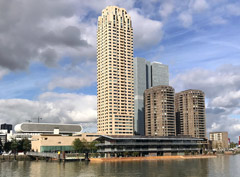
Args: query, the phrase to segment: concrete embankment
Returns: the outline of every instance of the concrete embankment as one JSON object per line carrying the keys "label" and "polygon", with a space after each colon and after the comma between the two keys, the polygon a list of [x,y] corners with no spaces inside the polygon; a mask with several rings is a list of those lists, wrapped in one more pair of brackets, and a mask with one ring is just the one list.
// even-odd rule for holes
{"label": "concrete embankment", "polygon": [[31,158],[29,156],[25,155],[15,155],[17,156],[11,155],[0,155],[0,161],[11,161],[16,160],[20,161],[31,160]]}
{"label": "concrete embankment", "polygon": [[188,155],[190,156],[158,156],[142,157],[121,157],[105,158],[90,158],[90,162],[108,162],[125,161],[135,161],[152,160],[167,160],[184,159],[196,159],[211,158],[215,158],[218,156],[214,155],[198,155],[192,156]]}

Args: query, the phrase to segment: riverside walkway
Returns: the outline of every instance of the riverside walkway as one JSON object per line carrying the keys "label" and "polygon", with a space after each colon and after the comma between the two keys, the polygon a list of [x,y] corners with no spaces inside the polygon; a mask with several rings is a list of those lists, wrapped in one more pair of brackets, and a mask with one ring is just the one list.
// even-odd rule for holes
{"label": "riverside walkway", "polygon": [[71,156],[69,155],[68,157],[68,154],[63,155],[61,152],[61,154],[55,153],[51,153],[35,152],[27,152],[26,155],[31,157],[38,158],[43,157],[41,158],[52,159],[62,160],[71,161],[82,160],[86,159],[83,157],[75,156]]}

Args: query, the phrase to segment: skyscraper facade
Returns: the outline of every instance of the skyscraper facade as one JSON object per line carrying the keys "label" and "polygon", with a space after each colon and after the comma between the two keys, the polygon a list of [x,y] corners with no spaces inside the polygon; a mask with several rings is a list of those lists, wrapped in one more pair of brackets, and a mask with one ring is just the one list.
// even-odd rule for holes
{"label": "skyscraper facade", "polygon": [[102,15],[98,19],[97,42],[97,124],[98,132],[113,135],[133,135],[134,104],[134,84],[133,61],[133,31],[131,19],[124,8],[119,8],[115,6],[108,6],[102,11]]}
{"label": "skyscraper facade", "polygon": [[169,85],[169,75],[168,66],[158,62],[152,62],[151,65],[151,85],[152,87],[162,85]]}
{"label": "skyscraper facade", "polygon": [[191,89],[189,90],[183,91],[175,95],[175,107],[176,117],[177,135],[189,135],[193,137],[200,138],[205,138],[206,136],[206,124],[205,105],[205,101],[204,94],[205,93],[200,90],[195,90]]}
{"label": "skyscraper facade", "polygon": [[151,88],[152,86],[163,85],[169,85],[169,77],[168,66],[157,62],[152,62],[152,63],[143,58],[136,57],[135,59],[134,57],[134,109],[134,127],[135,133],[142,135],[146,134],[145,133],[145,124],[144,115],[145,117],[144,110],[144,91],[147,89]]}
{"label": "skyscraper facade", "polygon": [[149,89],[145,90],[144,97],[145,95],[145,135],[148,136],[175,136],[176,134],[176,124],[175,120],[174,103],[174,90],[175,89],[170,86],[156,86]]}

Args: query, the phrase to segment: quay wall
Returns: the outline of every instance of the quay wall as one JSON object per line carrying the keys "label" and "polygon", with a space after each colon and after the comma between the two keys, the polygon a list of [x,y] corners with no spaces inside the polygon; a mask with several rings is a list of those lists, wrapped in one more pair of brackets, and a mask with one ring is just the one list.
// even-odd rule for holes
{"label": "quay wall", "polygon": [[188,155],[184,156],[156,156],[140,157],[120,157],[104,158],[90,158],[90,162],[102,162],[125,161],[134,161],[151,160],[168,160],[185,159],[194,159],[211,158],[215,158],[218,156],[214,155]]}

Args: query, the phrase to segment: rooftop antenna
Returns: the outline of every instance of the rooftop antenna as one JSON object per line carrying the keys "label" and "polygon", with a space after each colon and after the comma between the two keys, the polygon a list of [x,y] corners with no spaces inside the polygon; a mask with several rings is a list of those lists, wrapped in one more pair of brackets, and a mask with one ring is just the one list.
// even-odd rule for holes
{"label": "rooftop antenna", "polygon": [[38,124],[39,123],[41,122],[39,121],[43,119],[40,117],[36,118],[33,118],[38,120]]}

